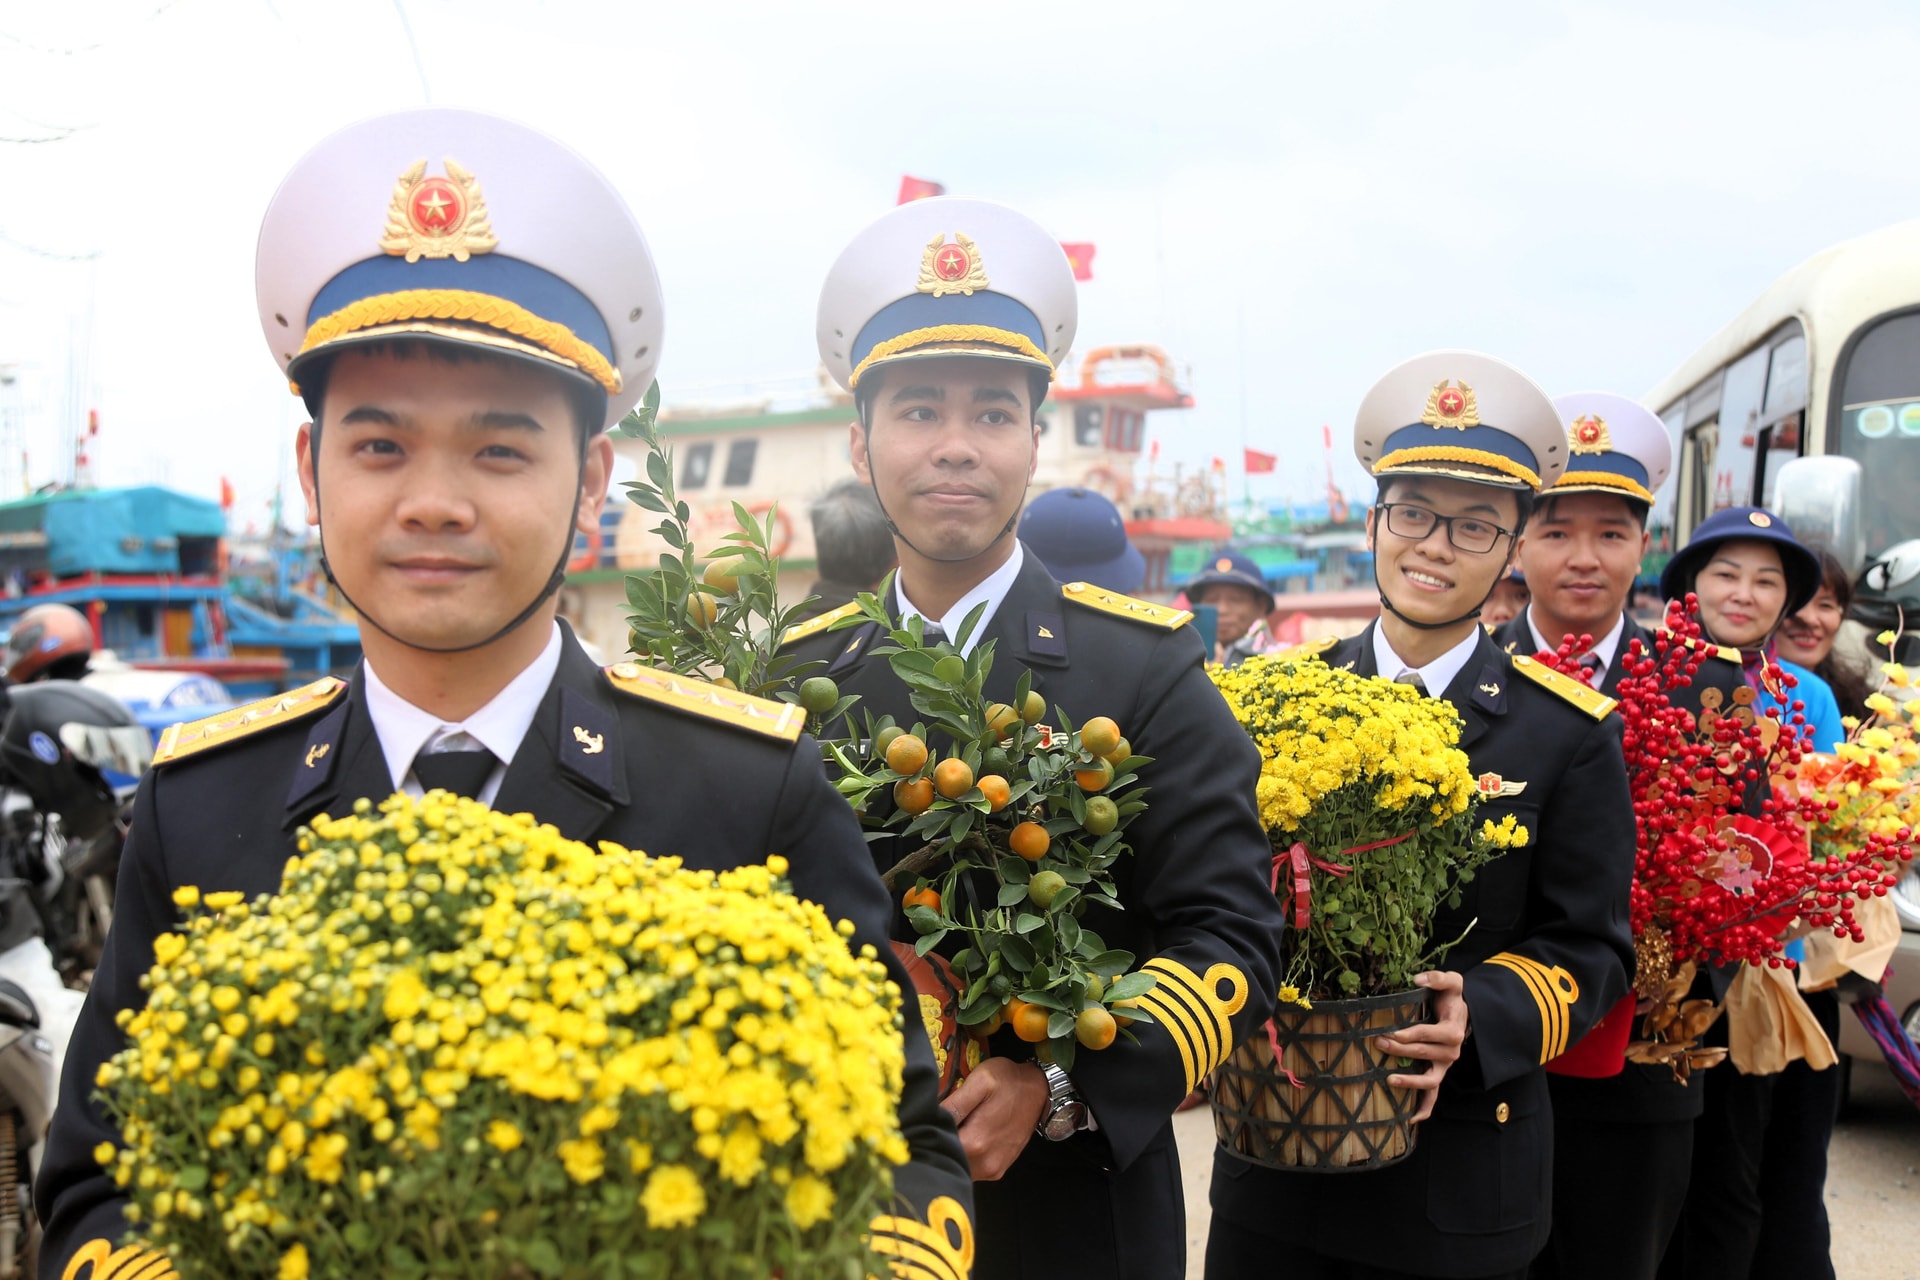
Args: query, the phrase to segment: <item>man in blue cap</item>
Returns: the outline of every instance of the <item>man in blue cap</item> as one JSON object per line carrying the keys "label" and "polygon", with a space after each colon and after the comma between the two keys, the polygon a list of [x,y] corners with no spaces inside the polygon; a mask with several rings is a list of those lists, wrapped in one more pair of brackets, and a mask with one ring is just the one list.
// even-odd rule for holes
{"label": "man in blue cap", "polygon": [[[575,532],[597,529],[613,456],[604,432],[633,406],[652,380],[662,336],[660,285],[643,235],[623,199],[597,170],[555,140],[506,119],[433,108],[369,119],[322,140],[288,174],[265,215],[256,258],[261,325],[281,370],[304,397],[314,420],[298,432],[299,475],[331,578],[356,607],[366,661],[356,672],[166,732],[142,783],[123,855],[112,929],[72,1042],[36,1199],[44,1223],[40,1274],[70,1280],[173,1276],[167,1259],[126,1246],[128,1200],[97,1154],[118,1147],[121,1133],[93,1093],[97,1069],[126,1045],[115,1016],[140,1005],[156,937],[179,926],[174,891],[276,893],[302,824],[398,792],[455,791],[509,813],[528,812],[572,840],[608,840],[710,869],[786,856],[794,891],[854,924],[853,944],[877,947],[903,991],[911,987],[887,945],[890,905],[848,807],[825,781],[795,708],[625,663],[599,669],[555,613]],[[963,1280],[970,1255],[970,1185],[953,1125],[938,1106],[934,1061],[924,1036],[908,1035],[900,1121],[913,1155],[895,1175],[896,1203],[868,1226],[876,1250],[902,1259],[902,1275]],[[312,1044],[319,1065],[359,1052],[345,1040]]]}
{"label": "man in blue cap", "polygon": [[1211,605],[1216,611],[1216,650],[1213,660],[1234,667],[1248,656],[1274,648],[1265,623],[1274,606],[1274,597],[1255,561],[1234,548],[1222,548],[1210,559],[1207,568],[1187,581],[1185,592],[1190,603]]}
{"label": "man in blue cap", "polygon": [[1084,581],[1117,593],[1130,594],[1139,590],[1145,578],[1145,559],[1129,540],[1121,514],[1111,501],[1093,490],[1076,487],[1051,489],[1029,501],[1019,524],[1018,539],[1061,582]]}
{"label": "man in blue cap", "polygon": [[[939,197],[898,207],[864,230],[838,258],[822,291],[817,336],[823,363],[856,398],[849,443],[855,475],[872,486],[892,524],[901,567],[885,595],[888,611],[972,647],[996,645],[985,696],[1007,702],[1024,668],[1039,696],[1078,723],[1110,715],[1149,764],[1140,773],[1152,799],[1127,832],[1133,851],[1115,866],[1121,912],[1091,907],[1082,922],[1157,980],[1143,1001],[1156,1021],[1063,1069],[1005,1030],[995,1036],[987,1056],[947,1098],[975,1176],[980,1276],[1176,1280],[1186,1274],[1184,1213],[1172,1112],[1231,1046],[1256,1032],[1278,988],[1276,943],[1283,922],[1268,880],[1272,854],[1254,806],[1258,756],[1203,671],[1204,650],[1184,613],[1080,581],[1059,583],[1013,533],[1039,455],[1035,412],[1074,336],[1077,303],[1071,269],[1054,236],[1016,211],[982,201]],[[914,721],[907,689],[872,651],[883,631],[843,608],[790,631],[785,652],[830,663],[826,671],[869,712]],[[977,607],[983,613],[963,643],[958,628]],[[896,860],[889,841],[874,848],[882,867]],[[898,917],[896,937],[911,943],[916,934]]]}

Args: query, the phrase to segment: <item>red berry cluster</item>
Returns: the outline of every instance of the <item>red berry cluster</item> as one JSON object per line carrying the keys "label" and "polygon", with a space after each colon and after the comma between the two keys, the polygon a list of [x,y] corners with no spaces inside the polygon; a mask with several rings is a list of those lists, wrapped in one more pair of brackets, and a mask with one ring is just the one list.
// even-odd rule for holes
{"label": "red berry cluster", "polygon": [[[1751,962],[1786,967],[1784,933],[1795,920],[1859,939],[1852,908],[1859,897],[1885,895],[1912,854],[1911,831],[1861,837],[1856,848],[1817,861],[1810,856],[1807,832],[1827,822],[1839,805],[1795,784],[1803,756],[1811,752],[1803,702],[1792,701],[1783,722],[1779,706],[1738,695],[1733,706],[1704,707],[1700,717],[1674,702],[1674,694],[1691,686],[1712,645],[1702,639],[1696,596],[1670,603],[1665,627],[1650,650],[1637,640],[1628,653],[1617,695],[1639,839],[1630,908],[1636,938],[1655,930],[1669,940],[1673,964]],[[1577,658],[1593,644],[1584,635],[1541,657],[1567,675],[1585,678]],[[1786,697],[1797,681],[1768,660],[1761,683]]]}

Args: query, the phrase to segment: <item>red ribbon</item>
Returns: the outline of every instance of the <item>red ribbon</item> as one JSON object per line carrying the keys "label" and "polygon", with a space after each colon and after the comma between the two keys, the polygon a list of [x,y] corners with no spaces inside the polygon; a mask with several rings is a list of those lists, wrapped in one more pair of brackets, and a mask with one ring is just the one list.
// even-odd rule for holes
{"label": "red ribbon", "polygon": [[[1272,861],[1270,887],[1277,895],[1283,867],[1290,864],[1293,876],[1290,896],[1294,911],[1294,928],[1305,930],[1310,922],[1311,889],[1310,868],[1318,868],[1336,877],[1344,877],[1352,871],[1351,866],[1323,860],[1310,852],[1303,842],[1297,841],[1284,853],[1276,854]],[[1304,1087],[1303,1082],[1284,1066],[1282,1051],[1274,1021],[1270,1017],[1265,1027],[1276,1069],[1296,1088]],[[1343,850],[1340,856],[1346,857],[1396,845],[1409,839],[1416,833],[1409,831],[1396,836]]]}

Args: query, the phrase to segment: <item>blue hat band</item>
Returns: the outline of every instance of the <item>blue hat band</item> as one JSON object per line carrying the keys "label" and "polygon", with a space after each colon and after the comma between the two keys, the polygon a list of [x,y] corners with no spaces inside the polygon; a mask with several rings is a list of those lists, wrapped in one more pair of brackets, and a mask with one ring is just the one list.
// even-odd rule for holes
{"label": "blue hat band", "polygon": [[1461,464],[1489,469],[1539,489],[1538,462],[1532,450],[1518,437],[1495,427],[1482,425],[1459,428],[1439,427],[1424,423],[1415,423],[1396,430],[1386,440],[1382,455],[1372,470],[1377,477],[1403,471],[1461,475],[1468,479],[1480,478],[1470,473],[1448,472],[1445,464]]}
{"label": "blue hat band", "polygon": [[575,286],[538,266],[502,254],[485,254],[461,262],[451,259],[429,259],[409,264],[395,255],[366,259],[338,273],[316,294],[308,313],[301,355],[364,330],[409,324],[455,322],[485,326],[521,340],[583,371],[612,393],[621,383],[608,326],[595,306]]}
{"label": "blue hat band", "polygon": [[869,320],[857,334],[849,353],[851,387],[869,366],[929,344],[947,342],[979,342],[1005,347],[1012,354],[1053,369],[1045,350],[1044,328],[1030,309],[1012,297],[989,290],[977,290],[970,294],[949,294],[939,297],[919,292],[890,303]]}
{"label": "blue hat band", "polygon": [[1654,501],[1649,482],[1650,478],[1645,466],[1632,456],[1620,452],[1610,451],[1599,455],[1574,455],[1567,471],[1550,491],[1610,491],[1619,492],[1649,503]]}

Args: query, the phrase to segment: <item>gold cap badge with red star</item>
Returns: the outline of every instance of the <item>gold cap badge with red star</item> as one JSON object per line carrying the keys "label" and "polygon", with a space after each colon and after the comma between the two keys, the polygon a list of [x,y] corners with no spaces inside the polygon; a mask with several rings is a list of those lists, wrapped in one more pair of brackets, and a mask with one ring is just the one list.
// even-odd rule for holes
{"label": "gold cap badge with red star", "polygon": [[473,254],[490,252],[499,244],[492,232],[478,179],[450,157],[444,161],[447,176],[426,176],[427,160],[417,161],[398,180],[389,206],[385,231],[379,243],[382,250],[412,263],[424,258],[448,258],[464,263]]}
{"label": "gold cap badge with red star", "polygon": [[1478,409],[1473,389],[1464,382],[1441,380],[1432,390],[1420,421],[1426,425],[1464,430],[1479,425]]}
{"label": "gold cap badge with red star", "polygon": [[1574,419],[1569,428],[1570,451],[1577,455],[1597,455],[1607,453],[1613,449],[1612,435],[1605,419],[1597,414],[1585,414]]}
{"label": "gold cap badge with red star", "polygon": [[950,294],[972,295],[976,291],[991,288],[976,244],[966,234],[955,232],[950,243],[945,233],[937,235],[930,241],[923,256],[917,290],[937,298]]}

